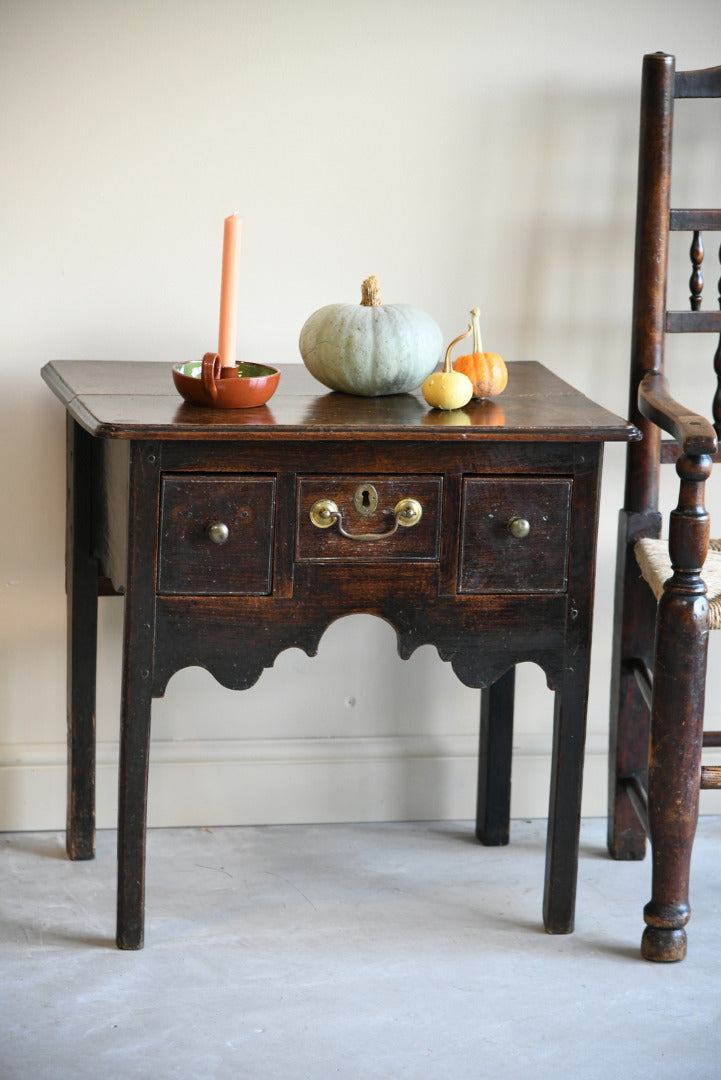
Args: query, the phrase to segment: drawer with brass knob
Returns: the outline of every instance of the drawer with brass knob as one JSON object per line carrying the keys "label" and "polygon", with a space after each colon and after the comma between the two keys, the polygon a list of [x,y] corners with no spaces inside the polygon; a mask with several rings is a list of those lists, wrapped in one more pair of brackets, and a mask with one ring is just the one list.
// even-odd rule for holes
{"label": "drawer with brass knob", "polygon": [[158,592],[165,595],[268,595],[271,591],[275,496],[275,478],[270,476],[200,476],[164,475],[161,486],[160,544],[158,568]]}
{"label": "drawer with brass knob", "polygon": [[418,561],[437,560],[439,556],[440,514],[442,483],[441,477],[390,476],[374,477],[315,476],[298,478],[296,557],[298,561],[352,559]]}
{"label": "drawer with brass knob", "polygon": [[572,481],[563,479],[489,479],[481,477],[466,477],[463,485],[461,539],[459,571],[459,591],[465,593],[519,593],[564,592],[567,586],[570,516]]}

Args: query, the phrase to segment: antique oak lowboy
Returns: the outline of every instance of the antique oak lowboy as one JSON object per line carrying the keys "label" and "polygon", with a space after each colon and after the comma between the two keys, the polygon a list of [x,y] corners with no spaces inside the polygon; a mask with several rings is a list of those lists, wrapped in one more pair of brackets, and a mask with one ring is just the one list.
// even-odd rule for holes
{"label": "antique oak lowboy", "polygon": [[555,695],[553,752],[543,917],[547,931],[561,934],[573,929],[592,612],[598,495],[603,443],[635,437],[635,428],[592,402],[535,362],[511,362],[508,388],[501,397],[448,415],[428,409],[418,394],[365,399],[325,391],[299,364],[283,367],[279,390],[266,406],[245,410],[219,410],[188,405],[175,392],[166,363],[60,361],[47,364],[42,375],[67,410],[68,509],[67,528],[69,782],[67,848],[72,859],[91,858],[94,852],[94,728],[98,593],[124,593],[125,607],[119,774],[117,944],[129,950],[143,945],[145,839],[151,700],[162,695],[173,672],[190,665],[204,665],[226,688],[243,689],[254,683],[281,651],[295,645],[312,655],[329,623],[352,612],[374,613],[395,627],[402,657],[431,642],[466,685],[483,688],[476,832],[484,844],[508,841],[514,666],[523,660],[540,664]]}

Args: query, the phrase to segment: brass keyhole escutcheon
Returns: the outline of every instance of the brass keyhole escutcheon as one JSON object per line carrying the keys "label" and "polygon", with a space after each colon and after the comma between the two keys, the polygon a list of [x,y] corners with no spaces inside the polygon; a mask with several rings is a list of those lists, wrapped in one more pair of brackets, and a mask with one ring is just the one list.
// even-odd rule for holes
{"label": "brass keyhole escutcheon", "polygon": [[378,504],[378,494],[376,488],[371,483],[365,483],[358,485],[354,492],[352,502],[357,513],[364,516],[368,516],[372,514],[376,511]]}

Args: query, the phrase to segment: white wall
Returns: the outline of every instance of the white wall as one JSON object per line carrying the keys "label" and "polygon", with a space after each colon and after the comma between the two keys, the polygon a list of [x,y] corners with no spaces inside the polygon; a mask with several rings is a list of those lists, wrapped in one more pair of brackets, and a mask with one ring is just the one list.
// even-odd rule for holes
{"label": "white wall", "polygon": [[[463,328],[469,307],[482,307],[485,343],[509,359],[538,359],[616,412],[626,411],[625,369],[628,347],[638,88],[642,53],[659,49],[675,52],[682,67],[705,67],[721,61],[721,8],[716,0],[605,0],[446,0],[444,4],[335,0],[4,0],[0,8],[0,204],[3,283],[0,289],[0,430],[4,513],[0,537],[0,829],[60,828],[64,820],[64,423],[62,409],[38,378],[44,361],[60,357],[165,361],[196,358],[216,342],[222,218],[236,209],[244,218],[239,343],[244,359],[298,362],[297,335],[306,315],[326,302],[356,299],[362,278],[376,272],[387,301],[408,301],[433,313],[448,340]],[[389,627],[361,615],[331,627],[315,660],[290,651],[246,694],[232,694],[198,669],[178,673],[153,711],[152,824],[472,816],[479,695],[458,684],[430,647],[402,663]],[[604,814],[610,613],[621,450],[606,452],[585,813]],[[552,702],[539,670],[521,671],[513,814],[545,816]],[[122,600],[101,601],[98,719],[100,825],[113,824]]]}

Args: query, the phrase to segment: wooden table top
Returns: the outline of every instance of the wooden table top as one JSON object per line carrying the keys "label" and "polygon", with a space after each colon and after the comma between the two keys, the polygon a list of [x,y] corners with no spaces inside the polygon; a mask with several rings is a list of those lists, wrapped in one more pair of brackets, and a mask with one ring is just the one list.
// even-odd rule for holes
{"label": "wooden table top", "polygon": [[450,413],[428,408],[420,392],[368,398],[329,391],[314,379],[301,364],[282,365],[278,390],[266,405],[250,409],[224,410],[189,405],[177,394],[168,363],[77,360],[55,360],[43,366],[42,377],[78,423],[95,437],[124,439],[226,440],[273,436],[295,439],[367,438],[488,440],[581,442],[625,441],[639,437],[636,427],[604,409],[536,362],[510,362],[508,386],[502,395],[490,401],[473,402],[461,410]]}

